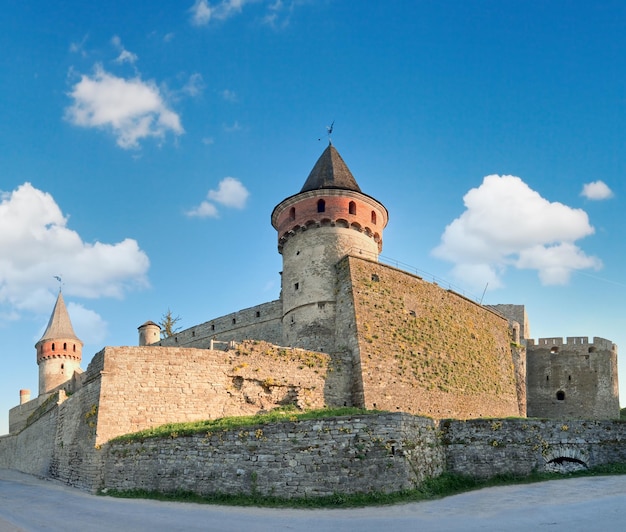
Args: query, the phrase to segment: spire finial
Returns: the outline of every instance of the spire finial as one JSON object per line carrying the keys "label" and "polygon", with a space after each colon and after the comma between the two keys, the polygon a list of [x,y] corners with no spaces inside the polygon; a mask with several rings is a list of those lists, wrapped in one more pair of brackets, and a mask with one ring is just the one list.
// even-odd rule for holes
{"label": "spire finial", "polygon": [[333,131],[334,125],[334,119],[330,126],[326,126],[329,141],[329,145],[332,145],[332,141],[331,136]]}
{"label": "spire finial", "polygon": [[54,275],[56,276],[52,276],[59,282],[59,294],[62,290],[62,277],[59,275]]}

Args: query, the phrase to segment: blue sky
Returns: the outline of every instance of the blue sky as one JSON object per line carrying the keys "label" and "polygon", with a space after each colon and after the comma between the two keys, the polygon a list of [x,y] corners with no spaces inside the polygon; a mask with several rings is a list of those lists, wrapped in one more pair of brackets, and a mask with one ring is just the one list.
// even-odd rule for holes
{"label": "blue sky", "polygon": [[[37,393],[37,369],[34,346],[48,321],[62,275],[64,296],[78,336],[85,342],[82,367],[105,345],[137,345],[137,327],[147,320],[159,321],[170,307],[183,328],[278,297],[281,260],[269,218],[274,205],[299,190],[327,142],[326,126],[335,121],[332,140],[363,190],[387,206],[391,217],[384,236],[383,257],[480,297],[485,289],[484,303],[524,303],[530,318],[531,336],[602,336],[626,348],[624,252],[626,81],[626,3],[615,2],[259,0],[127,2],[20,2],[8,0],[0,20],[0,328],[0,433],[8,431],[7,410],[18,403],[20,387]],[[626,365],[619,372],[625,399]]]}

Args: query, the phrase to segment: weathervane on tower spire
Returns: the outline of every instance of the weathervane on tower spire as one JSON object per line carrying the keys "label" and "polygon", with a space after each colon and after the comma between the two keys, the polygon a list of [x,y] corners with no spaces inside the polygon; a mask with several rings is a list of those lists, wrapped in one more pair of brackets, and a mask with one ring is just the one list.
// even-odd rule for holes
{"label": "weathervane on tower spire", "polygon": [[[331,136],[333,131],[334,125],[334,119],[330,126],[326,126],[329,143],[329,145],[332,145],[332,141]],[[318,138],[318,141],[322,139],[320,138]]]}
{"label": "weathervane on tower spire", "polygon": [[56,276],[52,276],[59,282],[59,292],[63,291],[62,290],[62,277],[59,275],[54,275]]}

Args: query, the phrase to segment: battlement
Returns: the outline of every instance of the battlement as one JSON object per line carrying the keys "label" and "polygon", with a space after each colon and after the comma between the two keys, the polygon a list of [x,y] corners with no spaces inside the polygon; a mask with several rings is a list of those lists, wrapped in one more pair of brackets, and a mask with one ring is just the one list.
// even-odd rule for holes
{"label": "battlement", "polygon": [[584,335],[579,337],[566,337],[565,342],[562,337],[539,338],[536,343],[533,339],[527,339],[527,349],[544,349],[548,348],[555,352],[561,349],[568,350],[584,350],[588,352],[592,352],[596,350],[601,350],[616,351],[617,347],[612,341],[598,337],[593,337],[593,341],[589,343],[589,338]]}

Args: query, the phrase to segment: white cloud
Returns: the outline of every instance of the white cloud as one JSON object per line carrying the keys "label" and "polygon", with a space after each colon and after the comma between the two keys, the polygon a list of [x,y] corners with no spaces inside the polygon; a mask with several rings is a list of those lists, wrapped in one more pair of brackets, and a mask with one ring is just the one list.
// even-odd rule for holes
{"label": "white cloud", "polygon": [[584,185],[581,194],[584,197],[591,200],[602,200],[611,198],[614,195],[610,188],[602,181],[598,180]]}
{"label": "white cloud", "polygon": [[217,190],[211,190],[207,193],[209,198],[225,206],[239,209],[243,209],[249,194],[248,190],[245,187],[238,179],[231,177],[225,177],[219,184]]}
{"label": "white cloud", "polygon": [[243,6],[250,0],[224,0],[214,5],[210,5],[207,0],[196,0],[190,11],[192,16],[191,18],[192,24],[199,26],[207,25],[212,19],[221,20],[225,20],[241,12]]}
{"label": "white cloud", "polygon": [[74,85],[69,95],[73,101],[72,105],[65,110],[66,119],[76,126],[102,128],[111,130],[117,139],[117,144],[124,149],[137,148],[140,140],[149,137],[163,138],[169,130],[177,135],[184,133],[179,116],[167,107],[156,84],[150,81],[144,82],[138,77],[127,80],[108,73],[100,66],[96,65],[94,76],[82,75],[80,81]]}
{"label": "white cloud", "polygon": [[50,304],[58,285],[53,276],[63,274],[64,293],[75,296],[96,298],[108,296],[121,298],[127,290],[148,285],[146,274],[149,267],[149,258],[138,246],[135,240],[127,239],[116,244],[85,243],[77,233],[67,227],[67,219],[51,195],[35,188],[29,183],[25,183],[12,192],[0,194],[0,307],[5,315],[25,310],[37,312],[50,312]]}
{"label": "white cloud", "polygon": [[215,205],[206,201],[202,201],[200,205],[186,212],[187,216],[205,218],[209,217],[214,218],[218,218],[219,214],[217,209]]}
{"label": "white cloud", "polygon": [[249,196],[249,192],[245,187],[238,179],[231,177],[225,177],[218,185],[217,190],[209,190],[207,197],[210,201],[204,201],[198,206],[186,212],[187,215],[193,217],[219,217],[219,213],[217,208],[213,203],[217,203],[229,208],[243,209]]}
{"label": "white cloud", "polygon": [[190,96],[195,97],[201,94],[205,87],[204,81],[202,75],[199,73],[193,73],[189,78],[187,82],[180,91],[187,94]]}
{"label": "white cloud", "polygon": [[584,211],[544,199],[518,177],[491,175],[485,177],[480,187],[472,189],[464,196],[465,212],[446,227],[439,246],[432,251],[435,256],[455,263],[453,271],[455,277],[477,288],[482,287],[488,282],[492,288],[501,286],[501,277],[508,266],[537,270],[543,284],[566,284],[573,270],[602,267],[600,260],[586,255],[574,242],[594,232]]}
{"label": "white cloud", "polygon": [[125,49],[121,42],[120,36],[114,36],[111,42],[120,52],[119,56],[115,60],[116,63],[127,63],[134,64],[138,59],[137,55]]}
{"label": "white cloud", "polygon": [[69,302],[67,308],[75,332],[84,343],[89,344],[101,345],[107,336],[108,328],[106,321],[98,314],[80,304]]}
{"label": "white cloud", "polygon": [[86,57],[87,55],[86,50],[85,52],[84,47],[88,38],[88,34],[83,37],[83,39],[79,42],[72,42],[70,45],[70,52],[75,53],[79,53],[82,57]]}

